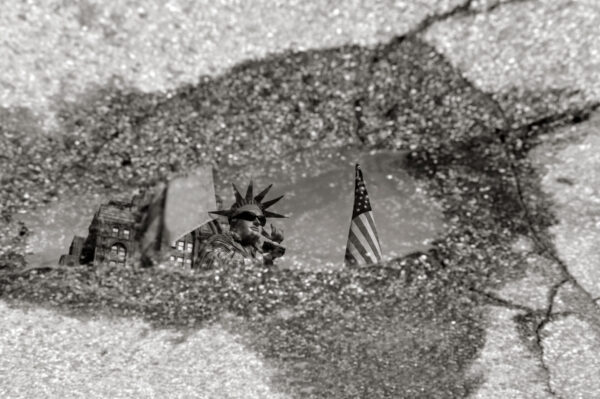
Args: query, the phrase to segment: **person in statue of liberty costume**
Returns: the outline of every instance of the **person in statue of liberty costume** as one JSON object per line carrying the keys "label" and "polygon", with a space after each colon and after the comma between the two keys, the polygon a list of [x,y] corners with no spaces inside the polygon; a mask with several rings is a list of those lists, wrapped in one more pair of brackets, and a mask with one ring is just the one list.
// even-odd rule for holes
{"label": "person in statue of liberty costume", "polygon": [[257,263],[267,265],[272,265],[275,258],[283,256],[285,248],[279,244],[283,241],[283,232],[271,225],[271,233],[267,232],[264,228],[267,218],[283,218],[285,216],[266,210],[280,200],[283,196],[267,201],[261,202],[272,186],[270,185],[254,197],[253,192],[253,185],[251,181],[244,196],[243,197],[234,184],[233,187],[236,200],[230,209],[209,212],[211,213],[227,217],[230,228],[228,232],[214,235],[207,239],[199,252],[197,265],[202,269],[211,269],[226,264],[246,264]]}

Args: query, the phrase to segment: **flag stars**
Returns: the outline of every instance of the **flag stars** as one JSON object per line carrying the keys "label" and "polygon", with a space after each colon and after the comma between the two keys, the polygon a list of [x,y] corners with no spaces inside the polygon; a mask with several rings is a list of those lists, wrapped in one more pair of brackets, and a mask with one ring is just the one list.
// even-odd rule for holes
{"label": "flag stars", "polygon": [[381,260],[381,252],[377,235],[372,222],[369,222],[372,210],[366,188],[359,165],[357,164],[355,168],[355,191],[353,211],[351,226],[346,251],[346,264],[353,264],[366,265]]}

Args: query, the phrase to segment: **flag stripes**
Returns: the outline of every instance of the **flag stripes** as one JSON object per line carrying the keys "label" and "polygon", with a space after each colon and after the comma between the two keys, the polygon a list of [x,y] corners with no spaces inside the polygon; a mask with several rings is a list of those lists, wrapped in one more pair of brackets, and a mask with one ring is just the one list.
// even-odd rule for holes
{"label": "flag stripes", "polygon": [[349,243],[352,247],[358,251],[359,257],[354,256],[353,263],[365,263],[369,264],[374,262],[372,254],[367,250],[368,246],[366,245],[357,238],[355,234],[351,231],[349,235]]}
{"label": "flag stripes", "polygon": [[361,238],[360,235],[362,235],[367,242],[368,246],[373,252],[378,259],[381,259],[381,251],[378,239],[371,226],[368,219],[372,219],[372,212],[368,212],[360,215],[355,219],[352,225],[358,237]]}
{"label": "flag stripes", "polygon": [[346,265],[366,265],[375,263],[381,261],[382,257],[382,250],[372,214],[371,205],[360,167],[357,163],[355,170],[355,192],[353,213],[348,238],[346,250],[345,261]]}
{"label": "flag stripes", "polygon": [[369,228],[369,232],[372,238],[373,236],[376,243],[379,254],[382,256],[382,252],[380,244],[380,240],[377,231],[372,213],[373,212],[369,212],[365,214],[365,218],[366,218],[368,223],[367,226]]}
{"label": "flag stripes", "polygon": [[381,260],[381,250],[378,241],[374,235],[366,234],[365,233],[367,229],[363,219],[368,218],[364,213],[353,220],[351,225],[349,237],[349,243],[360,253],[360,258],[354,256],[357,263],[364,264],[370,264]]}
{"label": "flag stripes", "polygon": [[349,240],[347,245],[346,254],[346,264],[349,264],[354,265],[360,263],[358,262],[364,263],[368,263],[368,264],[372,263],[369,259],[365,259],[361,254],[359,250],[355,247],[353,243]]}

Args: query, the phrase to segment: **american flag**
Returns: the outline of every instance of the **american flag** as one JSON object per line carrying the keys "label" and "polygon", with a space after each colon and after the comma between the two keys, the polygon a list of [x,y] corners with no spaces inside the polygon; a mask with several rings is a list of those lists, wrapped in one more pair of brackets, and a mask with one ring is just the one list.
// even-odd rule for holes
{"label": "american flag", "polygon": [[356,266],[372,264],[381,261],[382,257],[380,242],[375,225],[369,198],[361,170],[359,164],[356,164],[355,171],[355,191],[353,212],[347,244],[345,258],[345,264],[348,266]]}

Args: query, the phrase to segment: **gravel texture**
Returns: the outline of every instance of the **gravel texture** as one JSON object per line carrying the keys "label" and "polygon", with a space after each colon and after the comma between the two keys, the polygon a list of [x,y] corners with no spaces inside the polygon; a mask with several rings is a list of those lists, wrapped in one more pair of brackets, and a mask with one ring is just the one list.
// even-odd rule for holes
{"label": "gravel texture", "polygon": [[535,149],[531,156],[542,175],[542,185],[545,191],[551,195],[554,203],[554,210],[560,222],[550,229],[554,235],[556,248],[561,257],[565,261],[570,272],[589,294],[595,297],[600,297],[600,248],[597,244],[600,239],[600,160],[599,152],[600,146],[600,114],[595,114],[590,120],[572,127],[565,127],[555,134],[548,136],[544,143]]}
{"label": "gravel texture", "polygon": [[64,316],[42,308],[13,308],[0,301],[0,314],[4,323],[0,335],[0,395],[4,398],[32,398],[36,397],[75,398],[129,398],[133,397],[152,398],[272,398],[283,399],[289,396],[272,391],[270,381],[273,371],[259,356],[240,343],[240,339],[216,324],[206,328],[187,332],[152,328],[149,324],[137,319],[94,317],[76,318]]}
{"label": "gravel texture", "polygon": [[[181,88],[173,93],[143,93],[109,86],[88,92],[76,103],[64,105],[58,113],[62,132],[50,137],[34,126],[27,130],[22,128],[29,114],[7,113],[12,123],[3,126],[5,156],[0,162],[10,172],[4,177],[8,188],[1,195],[5,252],[19,232],[16,215],[31,212],[40,205],[75,196],[98,195],[102,198],[118,195],[127,195],[200,164],[211,163],[215,166],[218,189],[226,188],[235,172],[239,181],[246,181],[259,174],[268,182],[272,174],[287,173],[290,181],[321,174],[326,154],[351,146],[364,149],[415,150],[426,145],[447,147],[475,137],[487,129],[503,124],[492,103],[472,87],[431,47],[416,39],[410,38],[403,41],[393,41],[373,48],[353,46],[280,55],[240,65],[219,78],[206,78],[200,83]],[[290,167],[302,156],[307,168]]]}
{"label": "gravel texture", "polygon": [[498,307],[490,307],[487,319],[486,342],[478,358],[473,364],[470,370],[471,374],[478,375],[483,380],[479,389],[468,397],[475,399],[512,398],[523,397],[539,399],[552,397],[546,386],[546,377],[544,372],[537,360],[521,339],[514,318],[524,312]]}
{"label": "gravel texture", "polygon": [[529,255],[526,260],[526,274],[524,278],[510,282],[496,292],[497,295],[513,304],[531,308],[540,311],[547,309],[549,295],[551,290],[554,285],[563,279],[558,269],[551,260],[534,255]]}
{"label": "gravel texture", "polygon": [[600,374],[600,361],[597,355],[600,351],[600,338],[597,327],[570,315],[549,325],[543,331],[544,339],[543,343],[544,351],[544,359],[550,371],[552,388],[557,396],[568,398],[591,398],[596,396],[600,390],[600,382],[596,376]]}
{"label": "gravel texture", "polygon": [[582,103],[600,100],[600,44],[596,38],[600,36],[600,10],[595,0],[544,0],[508,2],[488,12],[475,15],[448,19],[431,27],[424,37],[438,49],[477,86],[497,96],[507,110],[511,110],[516,119],[533,118],[541,112],[548,114]]}
{"label": "gravel texture", "polygon": [[[241,342],[273,366],[271,385],[275,390],[297,395],[309,389],[315,397],[350,397],[354,396],[383,397],[400,393],[445,397],[461,396],[473,389],[477,381],[463,376],[463,371],[481,343],[481,331],[477,324],[480,317],[474,298],[467,293],[456,295],[462,289],[440,270],[440,279],[427,278],[438,268],[431,255],[423,255],[396,263],[352,272],[347,270],[316,273],[267,269],[256,267],[218,269],[207,273],[179,273],[157,269],[136,270],[119,268],[101,270],[85,267],[60,269],[40,274],[15,271],[13,275],[0,274],[0,287],[6,300],[19,306],[23,301],[46,304],[65,314],[93,314],[97,316],[143,318],[159,329],[166,327],[194,331],[208,328],[220,319],[227,330],[242,337]],[[73,340],[73,346],[84,345],[79,338],[61,336],[62,323],[36,329],[40,335],[59,336],[59,340]],[[126,372],[114,376],[123,385],[129,384],[130,374]],[[7,362],[14,363],[14,356],[7,356]],[[140,367],[136,360],[130,367]],[[50,380],[48,388],[54,387]]]}
{"label": "gravel texture", "polygon": [[93,0],[28,2],[10,0],[3,8],[0,18],[0,36],[6,39],[0,47],[0,105],[7,107],[25,107],[46,117],[51,116],[58,102],[76,100],[79,94],[112,81],[123,87],[132,87],[145,91],[174,89],[184,84],[198,82],[200,76],[222,73],[237,63],[290,49],[300,50],[338,46],[344,44],[374,44],[406,32],[430,14],[445,11],[460,2],[456,0],[383,1],[368,2],[352,1],[337,9],[325,0],[295,1],[187,1],[150,1],[128,0],[106,2]]}
{"label": "gravel texture", "polygon": [[[326,2],[269,3],[97,2],[9,2],[0,16],[0,105],[0,166],[3,190],[0,196],[0,311],[11,327],[0,332],[0,394],[16,397],[82,395],[112,396],[301,397],[488,397],[498,393],[516,397],[543,397],[550,391],[569,397],[592,397],[600,390],[592,381],[597,372],[598,308],[588,293],[596,293],[594,238],[597,118],[586,122],[594,102],[599,100],[598,8],[593,1],[490,1],[457,2],[451,1],[356,3],[335,10]],[[236,172],[240,181],[259,173],[266,181],[277,174],[296,180],[317,178],[332,161],[325,156],[348,151],[402,151],[402,167],[439,208],[444,222],[427,250],[370,269],[325,272],[251,269],[216,270],[205,275],[149,270],[75,268],[32,271],[22,255],[45,236],[39,230],[52,217],[63,217],[57,204],[68,199],[125,196],[202,163],[214,164],[219,189],[229,184]],[[528,157],[528,151],[546,140],[539,149],[554,158]]]}

